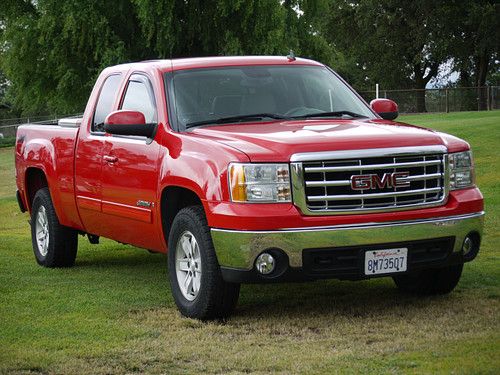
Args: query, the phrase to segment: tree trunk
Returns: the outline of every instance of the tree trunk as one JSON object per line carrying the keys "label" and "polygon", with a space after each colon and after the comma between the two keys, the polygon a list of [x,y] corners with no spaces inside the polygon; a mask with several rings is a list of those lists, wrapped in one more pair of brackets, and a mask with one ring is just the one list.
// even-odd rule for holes
{"label": "tree trunk", "polygon": [[471,78],[469,72],[465,68],[460,71],[460,75],[459,78],[460,86],[465,87],[471,87]]}
{"label": "tree trunk", "polygon": [[486,86],[486,79],[488,71],[490,56],[489,52],[484,48],[477,57],[476,55],[475,74],[475,78],[477,90],[478,106],[478,110],[488,110],[488,100]]}
{"label": "tree trunk", "polygon": [[427,112],[425,100],[425,87],[424,89],[416,91],[416,109],[417,113],[423,113]]}
{"label": "tree trunk", "polygon": [[414,88],[417,89],[416,94],[416,112],[421,113],[427,112],[425,98],[426,91],[425,91],[427,83],[434,77],[438,74],[439,63],[426,63],[422,69],[420,62],[414,65],[414,73],[415,77],[414,81],[415,85]]}

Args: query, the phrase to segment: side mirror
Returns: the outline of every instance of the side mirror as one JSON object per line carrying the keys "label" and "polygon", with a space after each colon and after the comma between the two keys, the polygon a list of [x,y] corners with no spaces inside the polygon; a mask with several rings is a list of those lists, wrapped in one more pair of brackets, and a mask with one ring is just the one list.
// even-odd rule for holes
{"label": "side mirror", "polygon": [[123,135],[144,136],[149,138],[153,136],[156,124],[146,124],[144,114],[138,111],[124,110],[119,110],[110,113],[106,118],[104,122],[104,130],[108,133],[118,135]]}
{"label": "side mirror", "polygon": [[371,108],[379,115],[384,119],[389,120],[395,120],[398,116],[398,105],[393,101],[389,99],[375,99],[370,102]]}

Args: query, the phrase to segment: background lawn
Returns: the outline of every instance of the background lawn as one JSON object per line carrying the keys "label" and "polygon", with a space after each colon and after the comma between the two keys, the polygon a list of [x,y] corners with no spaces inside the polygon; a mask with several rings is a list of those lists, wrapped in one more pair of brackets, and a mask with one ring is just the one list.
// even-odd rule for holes
{"label": "background lawn", "polygon": [[498,187],[500,159],[500,111],[404,116],[401,121],[431,127],[464,138],[470,142],[475,153],[478,183],[486,198],[486,230],[479,258],[466,266],[459,287],[449,296],[418,298],[399,294],[389,278],[361,282],[321,281],[306,284],[252,285],[243,286],[239,304],[234,316],[226,323],[204,323],[180,317],[169,291],[165,257],[106,240],[98,246],[91,246],[81,236],[76,266],[71,269],[43,269],[36,264],[32,253],[27,214],[19,213],[14,196],[13,148],[0,149],[0,372],[27,373],[194,373],[266,373],[270,372],[293,373],[303,372],[314,373],[362,372],[383,373],[500,373],[500,265],[498,251],[500,219],[500,192]]}

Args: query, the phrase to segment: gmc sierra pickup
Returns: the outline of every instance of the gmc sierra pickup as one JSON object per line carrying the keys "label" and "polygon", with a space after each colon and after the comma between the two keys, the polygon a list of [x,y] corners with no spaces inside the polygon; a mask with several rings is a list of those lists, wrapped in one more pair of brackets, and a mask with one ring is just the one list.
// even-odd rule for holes
{"label": "gmc sierra pickup", "polygon": [[479,250],[483,223],[483,198],[474,181],[474,166],[469,144],[455,137],[431,130],[392,121],[399,115],[397,105],[389,99],[376,99],[369,105],[331,69],[315,61],[290,57],[217,57],[150,61],[107,67],[98,78],[82,118],[65,118],[54,124],[19,126],[16,144],[17,197],[21,211],[30,211],[32,243],[37,263],[47,267],[69,267],[75,263],[79,233],[96,244],[100,236],[168,255],[169,280],[175,301],[182,315],[202,319],[216,319],[229,316],[237,302],[241,283],[270,282],[332,278],[355,280],[389,275],[401,291],[422,294],[450,293],[459,281],[464,263],[475,258]]}

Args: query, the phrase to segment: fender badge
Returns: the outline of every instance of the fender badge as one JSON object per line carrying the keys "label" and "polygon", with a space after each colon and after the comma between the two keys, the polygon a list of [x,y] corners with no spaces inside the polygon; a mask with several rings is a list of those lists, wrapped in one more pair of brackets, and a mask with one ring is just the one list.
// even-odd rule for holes
{"label": "fender badge", "polygon": [[138,200],[136,204],[139,207],[146,207],[148,208],[152,206],[152,203],[147,201],[142,200]]}

